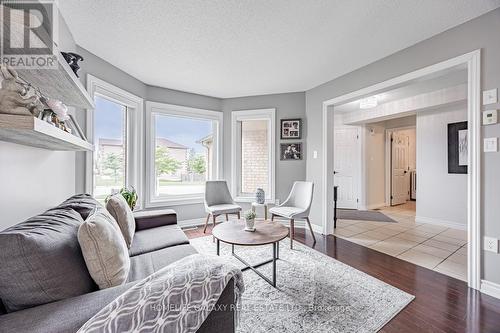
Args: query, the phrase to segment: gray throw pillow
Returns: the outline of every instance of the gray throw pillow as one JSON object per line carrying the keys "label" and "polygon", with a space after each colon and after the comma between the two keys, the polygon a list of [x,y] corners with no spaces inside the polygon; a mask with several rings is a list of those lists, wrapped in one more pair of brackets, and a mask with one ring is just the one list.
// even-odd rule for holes
{"label": "gray throw pillow", "polygon": [[109,213],[103,209],[99,209],[94,214],[90,215],[84,223],[79,227],[78,234],[78,239],[87,268],[92,278],[96,283],[100,289],[104,289],[123,284],[127,279],[130,268],[130,260],[125,242],[120,230],[117,224]]}
{"label": "gray throw pillow", "polygon": [[44,213],[33,217],[22,223],[13,226],[0,233],[0,298],[7,311],[11,312],[88,293],[94,291],[96,287],[86,267],[77,238],[78,228],[84,221],[78,213],[71,209],[54,208]]}
{"label": "gray throw pillow", "polygon": [[111,196],[106,204],[106,208],[116,221],[118,224],[122,233],[128,248],[130,248],[135,232],[135,228],[136,228],[134,216],[131,210],[126,201],[121,194],[116,194]]}

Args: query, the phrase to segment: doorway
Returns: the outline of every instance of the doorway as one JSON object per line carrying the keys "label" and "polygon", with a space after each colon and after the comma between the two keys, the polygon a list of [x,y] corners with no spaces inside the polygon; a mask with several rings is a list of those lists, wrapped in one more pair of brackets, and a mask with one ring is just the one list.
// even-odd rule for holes
{"label": "doorway", "polygon": [[338,186],[337,207],[341,209],[358,209],[359,197],[359,172],[360,160],[359,129],[354,126],[340,126],[334,128],[334,156],[342,156],[334,159],[334,185]]}
{"label": "doorway", "polygon": [[405,204],[408,202],[416,200],[417,183],[416,162],[416,146],[417,140],[415,127],[406,127],[386,130],[386,176],[387,180],[386,187],[386,206],[393,206]]}
{"label": "doorway", "polygon": [[[466,94],[456,95],[460,102],[456,101],[452,105],[436,103],[431,110],[421,109],[422,101],[438,92],[445,94],[452,87],[462,86],[466,80],[466,72],[459,68],[453,74],[455,81],[448,80],[449,74],[425,81],[424,86],[433,85],[436,90],[421,93],[418,86],[404,86],[405,95],[400,89],[384,91],[385,99],[380,104],[380,108],[387,109],[404,104],[410,105],[415,114],[379,121],[376,106],[371,110],[372,118],[367,118],[368,123],[358,124],[357,129],[365,134],[359,140],[363,151],[361,155],[363,191],[359,194],[364,198],[357,211],[338,210],[339,220],[334,235],[369,248],[467,282],[467,233],[465,229],[467,212],[465,205],[467,194],[466,174],[453,174],[448,171],[449,135],[446,127],[467,119]],[[346,131],[356,133],[356,126],[341,123],[349,117],[349,112],[357,112],[340,105],[338,110],[347,112],[337,121],[344,125],[334,127],[336,144],[345,149],[334,149],[334,165],[343,165],[342,160],[357,161],[350,157],[355,150],[357,136],[345,136]],[[420,202],[417,208],[416,196],[417,188],[416,184],[417,173],[422,183],[418,190]],[[355,176],[356,165],[350,163],[346,168]]]}
{"label": "doorway", "polygon": [[[420,80],[427,77],[451,70],[459,66],[465,66],[467,73],[467,81],[465,88],[467,97],[466,108],[468,123],[468,148],[467,199],[467,249],[467,280],[470,287],[476,289],[480,288],[481,257],[480,244],[480,146],[480,61],[481,51],[477,50],[401,76],[323,102],[323,136],[322,140],[324,157],[322,171],[323,184],[322,189],[322,209],[324,233],[329,234],[333,232],[333,206],[329,203],[333,202],[334,168],[333,148],[334,142],[334,136],[331,130],[334,124],[334,114],[336,106],[375,95],[389,89],[394,88]],[[350,117],[351,123],[367,114],[366,112],[359,112]],[[386,116],[387,112],[379,112],[380,117]]]}

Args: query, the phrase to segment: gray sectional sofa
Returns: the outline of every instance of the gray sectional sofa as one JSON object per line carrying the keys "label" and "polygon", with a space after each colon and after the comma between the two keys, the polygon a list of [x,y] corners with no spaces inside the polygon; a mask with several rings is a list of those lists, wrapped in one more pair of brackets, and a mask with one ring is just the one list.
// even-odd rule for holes
{"label": "gray sectional sofa", "polygon": [[[138,281],[166,266],[186,256],[196,253],[186,236],[178,226],[175,212],[171,210],[150,213],[146,212],[135,214],[136,232],[129,252],[131,263],[130,273],[126,284],[102,290],[98,289],[89,274],[80,250],[77,238],[78,228],[99,203],[88,195],[78,195],[70,198],[58,206],[28,220],[0,232],[0,332],[48,332],[52,333],[75,332],[89,319]],[[234,332],[234,290],[233,281],[230,282],[217,302],[225,311],[212,312],[197,332]]]}

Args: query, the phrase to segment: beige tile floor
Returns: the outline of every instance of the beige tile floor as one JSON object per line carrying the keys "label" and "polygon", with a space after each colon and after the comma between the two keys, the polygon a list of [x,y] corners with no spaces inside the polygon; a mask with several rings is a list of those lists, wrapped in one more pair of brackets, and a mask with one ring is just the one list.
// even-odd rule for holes
{"label": "beige tile floor", "polygon": [[399,223],[352,220],[338,220],[335,235],[353,242],[433,270],[464,281],[467,279],[467,231],[440,226],[415,222],[415,202],[409,202],[403,205],[383,208],[379,210]]}

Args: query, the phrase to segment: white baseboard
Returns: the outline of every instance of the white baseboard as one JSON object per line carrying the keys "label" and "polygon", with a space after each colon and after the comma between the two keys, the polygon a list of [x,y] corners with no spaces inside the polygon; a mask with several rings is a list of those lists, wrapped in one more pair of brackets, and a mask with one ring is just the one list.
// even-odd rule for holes
{"label": "white baseboard", "polygon": [[[297,228],[308,228],[307,224],[305,220],[295,220],[294,222],[294,226]],[[322,226],[321,226],[311,223],[311,226],[314,232],[317,233],[321,234],[323,233],[323,229]],[[290,221],[285,219],[280,219],[277,217],[275,217],[275,221],[277,221],[281,222],[284,226],[289,227],[290,225]]]}
{"label": "white baseboard", "polygon": [[386,206],[385,202],[381,203],[366,205],[365,210],[373,210],[381,208]]}
{"label": "white baseboard", "polygon": [[[206,220],[206,217],[202,217],[204,218],[199,218],[187,220],[178,221],[178,223],[179,227],[184,228],[191,228],[204,225]],[[297,228],[308,228],[306,222],[304,221],[299,220],[294,222],[294,226]],[[314,232],[321,234],[323,233],[323,229],[322,226],[321,226],[311,223],[312,228]],[[283,220],[276,218],[275,217],[275,221],[280,221],[284,225],[289,228],[289,220]],[[213,220],[209,220],[209,225],[211,225]],[[217,222],[221,222],[223,221],[219,221]]]}
{"label": "white baseboard", "polygon": [[[179,227],[184,228],[188,228],[200,226],[205,224],[206,217],[204,218],[199,218],[187,220],[178,221],[178,223]],[[209,222],[212,223],[212,221]]]}
{"label": "white baseboard", "polygon": [[311,223],[313,231],[320,234],[323,234],[323,227],[319,225],[313,224]]}
{"label": "white baseboard", "polygon": [[463,230],[467,230],[467,224],[464,224],[452,221],[431,218],[419,216],[415,216],[415,222],[418,223],[422,223],[431,224],[449,227],[451,228]]}
{"label": "white baseboard", "polygon": [[490,296],[500,299],[500,284],[499,284],[484,280],[481,280],[480,289],[481,292]]}

